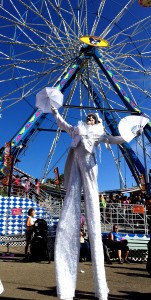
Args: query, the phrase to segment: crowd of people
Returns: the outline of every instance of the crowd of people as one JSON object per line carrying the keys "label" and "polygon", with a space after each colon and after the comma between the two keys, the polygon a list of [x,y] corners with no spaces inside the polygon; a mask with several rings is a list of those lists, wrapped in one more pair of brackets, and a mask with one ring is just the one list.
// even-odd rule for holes
{"label": "crowd of people", "polygon": [[40,193],[40,181],[36,178],[34,182],[34,184],[29,177],[22,177],[17,174],[18,175],[14,175],[12,179],[12,194],[13,196],[17,196],[29,198],[32,198],[33,195],[37,196],[37,200]]}
{"label": "crowd of people", "polygon": [[[106,263],[112,264],[112,263],[109,252],[110,250],[114,252],[114,256],[118,258],[118,264],[129,263],[128,259],[129,249],[127,245],[127,240],[123,238],[119,232],[118,231],[118,226],[114,224],[113,226],[113,230],[106,236],[102,236],[104,255],[104,259]],[[91,260],[91,252],[89,238],[86,233],[86,226],[85,219],[84,215],[81,215],[81,223],[80,238],[79,243],[80,241],[80,255],[79,259],[81,262],[89,260]],[[26,221],[26,237],[25,256],[25,260],[29,261],[30,249],[30,248],[34,234],[34,225],[36,220],[35,216],[35,212],[36,213],[34,208],[30,208],[28,211],[28,215]]]}
{"label": "crowd of people", "polygon": [[[129,263],[128,257],[129,251],[128,244],[127,240],[122,237],[118,230],[118,225],[114,224],[113,223],[113,227],[112,231],[105,235],[102,234],[102,238],[104,254],[104,261],[109,264],[112,264],[110,254],[111,251],[114,256],[114,257],[118,259],[118,263],[121,264],[125,263]],[[81,217],[81,221],[80,242],[80,261],[84,261],[91,260],[91,253],[89,239],[88,235],[86,233],[86,221],[84,216],[82,213]]]}
{"label": "crowd of people", "polygon": [[124,195],[121,193],[115,195],[115,194],[110,193],[109,195],[105,195],[101,194],[99,198],[100,202],[100,207],[105,207],[109,204],[115,204],[121,206],[122,204],[126,205],[128,204],[132,204],[145,205],[146,203],[146,197],[145,193],[141,192],[137,192],[139,193],[131,193],[130,196]]}
{"label": "crowd of people", "polygon": [[[151,215],[150,210],[150,201],[144,193],[140,192],[140,193],[129,194],[131,195],[129,197],[125,195],[121,194],[113,195],[114,194],[106,195],[101,194],[99,198],[100,204],[101,222],[104,223],[108,222],[113,223],[117,222],[122,223],[123,223],[126,219],[129,224],[129,220],[131,222],[135,221],[137,224],[137,218],[139,221],[139,217],[143,222],[143,216],[146,208],[146,210],[147,214]],[[139,216],[135,214],[138,212]]]}

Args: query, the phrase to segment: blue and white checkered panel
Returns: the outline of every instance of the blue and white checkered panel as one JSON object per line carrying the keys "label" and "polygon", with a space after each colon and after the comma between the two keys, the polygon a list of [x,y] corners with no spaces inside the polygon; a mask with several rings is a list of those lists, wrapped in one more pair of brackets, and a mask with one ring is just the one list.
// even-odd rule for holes
{"label": "blue and white checkered panel", "polygon": [[[33,200],[29,199],[22,198],[16,197],[11,197],[9,198],[0,196],[0,235],[8,235],[21,234],[25,233],[25,224],[29,208],[33,207],[35,210],[36,214],[36,218],[42,218],[46,220],[50,219],[50,214],[47,210],[36,203]],[[18,215],[16,216],[12,215],[11,210],[12,212],[12,208],[21,208],[22,210],[22,215]]]}

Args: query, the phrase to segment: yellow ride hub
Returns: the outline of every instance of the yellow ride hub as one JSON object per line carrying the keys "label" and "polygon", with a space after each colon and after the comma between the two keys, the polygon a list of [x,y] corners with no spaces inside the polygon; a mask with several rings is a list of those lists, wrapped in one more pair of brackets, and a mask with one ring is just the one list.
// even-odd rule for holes
{"label": "yellow ride hub", "polygon": [[105,40],[99,37],[95,36],[82,36],[81,38],[80,36],[80,41],[86,44],[97,47],[109,47],[109,45],[108,41]]}

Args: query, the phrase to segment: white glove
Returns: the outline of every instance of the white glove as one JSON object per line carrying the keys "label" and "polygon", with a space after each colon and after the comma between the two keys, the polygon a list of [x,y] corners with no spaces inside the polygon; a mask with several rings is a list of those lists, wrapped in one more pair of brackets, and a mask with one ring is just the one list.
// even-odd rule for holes
{"label": "white glove", "polygon": [[58,111],[58,109],[53,106],[51,106],[51,109],[52,113],[54,116],[57,115]]}
{"label": "white glove", "polygon": [[102,120],[99,115],[98,113],[98,112],[94,114],[96,114],[98,119],[98,123],[101,123],[102,125]]}
{"label": "white glove", "polygon": [[141,135],[143,132],[143,127],[141,127],[137,132],[136,130],[136,135],[137,137]]}

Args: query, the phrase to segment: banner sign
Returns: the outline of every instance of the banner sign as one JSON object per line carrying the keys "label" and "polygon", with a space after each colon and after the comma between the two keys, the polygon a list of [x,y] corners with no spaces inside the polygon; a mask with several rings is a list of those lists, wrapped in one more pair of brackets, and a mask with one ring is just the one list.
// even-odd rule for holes
{"label": "banner sign", "polygon": [[134,205],[133,208],[133,213],[144,214],[145,210],[144,206],[142,205]]}
{"label": "banner sign", "polygon": [[22,209],[20,208],[13,208],[12,207],[11,212],[13,216],[21,215],[22,213]]}

